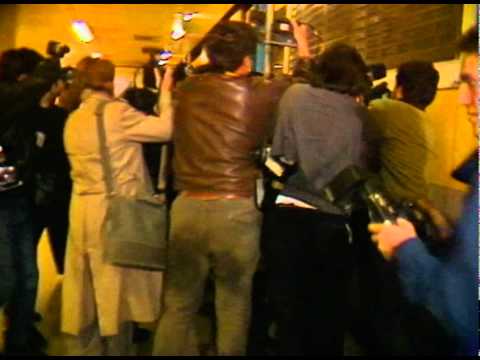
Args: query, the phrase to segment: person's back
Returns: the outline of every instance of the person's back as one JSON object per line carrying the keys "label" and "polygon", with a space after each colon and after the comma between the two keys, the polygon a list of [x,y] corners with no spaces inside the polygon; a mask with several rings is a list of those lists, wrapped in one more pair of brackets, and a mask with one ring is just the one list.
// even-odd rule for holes
{"label": "person's back", "polygon": [[257,42],[255,31],[250,25],[238,22],[226,22],[217,26],[206,38],[205,47],[210,65],[206,71],[192,76],[180,83],[174,95],[175,110],[174,121],[174,164],[175,186],[179,193],[172,205],[167,279],[165,291],[165,311],[159,322],[153,351],[153,355],[195,355],[199,350],[193,332],[193,319],[202,302],[206,281],[211,270],[215,288],[217,335],[217,351],[219,355],[244,355],[246,351],[247,337],[250,320],[252,281],[260,257],[259,246],[261,215],[254,202],[255,179],[260,173],[255,166],[254,153],[271,133],[273,113],[283,87],[268,84],[262,78],[250,76]]}
{"label": "person's back", "polygon": [[[469,183],[472,187],[470,193],[466,199],[463,215],[458,224],[454,243],[448,254],[440,258],[432,255],[423,241],[419,238],[413,225],[407,220],[398,218],[395,224],[370,224],[369,229],[373,234],[371,238],[387,261],[395,257],[395,264],[410,302],[427,307],[446,328],[450,334],[456,341],[455,355],[478,355],[478,261],[478,154],[476,150],[463,165],[452,175],[458,180]],[[478,120],[478,25],[474,25],[461,39],[459,49],[464,55],[461,67],[459,97],[460,103],[466,107],[470,121],[475,124]],[[416,338],[423,343],[425,335]],[[437,347],[444,345],[438,342]]]}
{"label": "person's back", "polygon": [[370,120],[365,123],[367,141],[370,143],[369,150],[370,166],[372,170],[377,172],[381,182],[391,197],[396,201],[407,200],[413,201],[428,198],[427,179],[427,161],[432,158],[434,152],[431,125],[424,109],[433,102],[436,94],[439,77],[438,72],[431,63],[420,61],[412,61],[400,65],[396,77],[396,85],[393,95],[393,99],[381,99],[373,101],[369,104]]}
{"label": "person's back", "polygon": [[43,93],[48,90],[49,84],[32,76],[37,66],[44,58],[34,50],[25,48],[9,50],[3,53],[0,59],[0,144],[4,156],[0,160],[0,166],[15,166],[17,179],[22,181],[23,185],[11,187],[5,191],[0,191],[0,257],[0,308],[7,304],[6,311],[9,325],[6,332],[5,347],[6,354],[15,355],[40,354],[38,347],[33,340],[33,322],[38,279],[35,245],[33,237],[33,217],[31,195],[33,187],[33,154],[35,150],[34,112]]}
{"label": "person's back", "polygon": [[114,266],[103,257],[108,245],[103,229],[109,218],[107,189],[100,148],[99,120],[103,122],[105,133],[104,143],[111,171],[111,185],[115,193],[133,197],[151,192],[150,181],[142,155],[142,143],[166,141],[171,137],[171,114],[167,92],[162,93],[167,97],[159,116],[148,116],[134,109],[125,102],[113,99],[114,64],[107,60],[86,58],[84,70],[87,88],[82,94],[82,102],[79,108],[70,114],[65,127],[64,136],[65,148],[70,162],[73,187],[70,209],[70,225],[65,263],[62,298],[62,330],[66,335],[68,354],[126,354],[131,352],[131,322],[155,321],[159,315],[163,273],[133,268]]}
{"label": "person's back", "polygon": [[352,165],[361,165],[363,148],[362,123],[366,112],[359,103],[359,99],[368,90],[367,68],[362,57],[356,49],[346,44],[338,43],[330,46],[320,55],[312,60],[310,84],[296,84],[289,88],[280,101],[271,154],[298,169],[287,180],[284,188],[276,198],[274,206],[266,212],[263,227],[263,252],[268,282],[268,299],[277,329],[276,355],[343,355],[344,332],[349,316],[347,312],[348,285],[352,274],[352,239],[347,217],[342,210],[328,201],[323,190],[341,171]]}
{"label": "person's back", "polygon": [[361,166],[364,147],[362,136],[362,123],[366,113],[362,106],[356,102],[352,96],[312,86],[308,84],[295,84],[288,89],[282,98],[279,108],[279,117],[273,153],[282,153],[299,164],[298,171],[289,177],[281,194],[301,200],[328,213],[339,214],[343,213],[323,197],[321,190],[343,170],[349,166],[354,165]]}
{"label": "person's back", "polygon": [[222,193],[230,193],[242,196],[253,196],[256,178],[260,173],[254,161],[254,153],[270,133],[273,126],[273,116],[276,103],[285,88],[284,84],[270,82],[258,77],[235,77],[214,73],[208,73],[193,76],[181,83],[176,93],[178,101],[176,106],[174,139],[175,147],[174,167],[175,175],[175,187],[179,190],[208,191]]}
{"label": "person's back", "polygon": [[424,112],[404,102],[392,99],[379,99],[371,102],[369,108],[371,121],[367,123],[367,128],[374,133],[374,137],[378,137],[379,159],[372,166],[379,166],[379,176],[387,191],[396,199],[417,199],[427,196],[427,186],[425,168],[429,155],[433,150],[427,133],[428,119]]}

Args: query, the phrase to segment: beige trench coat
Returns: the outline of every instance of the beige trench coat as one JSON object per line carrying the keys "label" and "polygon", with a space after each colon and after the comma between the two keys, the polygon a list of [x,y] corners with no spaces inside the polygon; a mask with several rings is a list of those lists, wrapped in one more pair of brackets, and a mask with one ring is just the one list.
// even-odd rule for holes
{"label": "beige trench coat", "polygon": [[105,107],[104,119],[113,176],[116,192],[127,195],[134,195],[142,191],[151,190],[151,186],[142,154],[141,143],[165,141],[171,139],[172,125],[170,94],[162,96],[161,117],[147,116],[135,110],[124,101],[114,100],[104,93],[87,90],[82,96],[83,101],[80,107],[69,116],[64,133],[65,148],[72,168],[71,175],[74,183],[70,209],[70,226],[68,239],[62,295],[62,314],[61,327],[63,332],[77,335],[87,326],[98,320],[101,337],[118,334],[119,324],[126,321],[147,322],[155,321],[160,314],[163,273],[123,268],[110,265],[103,260],[104,244],[101,231],[106,219],[106,203],[104,179],[100,159],[95,110],[99,102],[103,100],[113,101]]}

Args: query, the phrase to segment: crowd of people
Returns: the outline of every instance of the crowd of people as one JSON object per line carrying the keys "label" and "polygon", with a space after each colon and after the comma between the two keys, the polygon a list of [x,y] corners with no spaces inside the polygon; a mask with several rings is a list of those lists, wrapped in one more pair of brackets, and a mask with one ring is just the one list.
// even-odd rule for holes
{"label": "crowd of people", "polygon": [[[34,326],[40,316],[35,311],[38,277],[36,247],[44,229],[48,231],[58,272],[62,274],[61,329],[69,355],[135,355],[134,335],[140,323],[156,323],[152,355],[201,355],[195,319],[205,300],[209,281],[214,285],[214,348],[217,355],[247,355],[252,348],[269,355],[342,355],[347,332],[371,355],[476,355],[478,351],[477,276],[478,154],[474,154],[455,175],[472,186],[460,223],[442,237],[441,246],[421,238],[411,221],[400,217],[377,224],[365,204],[356,204],[351,212],[330,197],[332,184],[345,169],[359,168],[392,204],[421,203],[425,216],[441,230],[448,222],[430,202],[425,166],[435,154],[431,125],[425,111],[435,98],[440,75],[431,62],[411,61],[399,66],[392,95],[370,101],[372,85],[367,64],[355,47],[340,42],[331,45],[315,57],[310,53],[311,27],[292,21],[299,56],[293,78],[268,79],[253,71],[258,38],[254,28],[243,22],[225,21],[208,33],[202,47],[208,62],[179,78],[168,66],[158,86],[158,100],[137,104],[131,88],[120,98],[114,97],[115,66],[110,60],[86,57],[76,67],[73,79],[38,71],[47,60],[30,48],[7,50],[0,56],[0,121],[1,171],[14,167],[20,183],[0,191],[0,304],[7,318],[4,353],[14,355],[44,355],[46,341]],[[172,157],[162,156],[171,166],[171,195],[165,198],[170,209],[166,271],[114,265],[105,257],[109,244],[106,233],[110,195],[106,182],[114,184],[113,192],[129,198],[156,192],[159,158],[145,162],[146,144],[171,143]],[[476,26],[463,36],[458,49],[462,54],[461,101],[477,124],[477,88],[478,31]],[[272,176],[254,154],[268,145],[270,149],[267,161],[290,169],[266,206],[258,207],[259,186],[272,185],[264,179]],[[102,147],[109,153],[111,174],[106,174]],[[106,138],[99,134],[102,121]]]}

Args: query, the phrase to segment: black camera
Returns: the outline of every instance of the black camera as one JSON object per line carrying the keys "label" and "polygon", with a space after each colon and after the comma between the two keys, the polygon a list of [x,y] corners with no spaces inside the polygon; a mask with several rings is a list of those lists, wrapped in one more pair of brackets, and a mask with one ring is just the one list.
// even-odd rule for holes
{"label": "black camera", "polygon": [[297,170],[297,164],[289,162],[282,158],[272,156],[270,146],[263,146],[263,147],[253,152],[252,156],[258,166],[262,171],[262,175],[256,179],[255,202],[258,209],[264,211],[274,206],[275,200],[277,196],[282,189],[287,178]]}
{"label": "black camera", "polygon": [[21,186],[23,185],[23,182],[17,179],[16,168],[12,166],[1,166],[0,164],[0,192],[4,192]]}
{"label": "black camera", "polygon": [[66,54],[70,52],[70,48],[66,45],[63,45],[56,41],[49,41],[47,45],[47,51],[46,49],[47,54],[53,58],[58,59],[59,59],[63,58]]}
{"label": "black camera", "polygon": [[62,68],[60,61],[63,56],[70,51],[69,47],[61,44],[55,41],[49,41],[47,45],[47,52],[50,57],[39,63],[35,69],[32,75],[35,79],[43,85],[46,91],[50,90],[52,85],[59,80],[63,80],[68,86],[72,83],[76,75],[76,69],[69,67]]}
{"label": "black camera", "polygon": [[391,198],[377,179],[368,172],[356,166],[349,166],[337,175],[323,190],[324,198],[330,202],[343,210],[346,215],[350,215],[353,211],[363,209],[368,211],[370,222],[379,223],[387,222],[394,224],[399,216],[406,219],[413,224],[419,237],[432,252],[439,255],[446,251],[451,243],[451,239],[445,238],[443,233],[445,229],[440,229],[434,221],[431,215],[424,206],[420,206],[420,202],[407,201],[396,201]]}
{"label": "black camera", "polygon": [[[417,202],[405,201],[397,202],[390,197],[376,177],[369,172],[357,166],[353,165],[347,167],[342,171],[320,191],[321,197],[341,210],[348,218],[356,211],[367,211],[370,222],[379,223],[387,222],[394,224],[399,216],[410,221],[414,226],[419,236],[433,253],[441,254],[452,243],[443,237],[442,230],[436,225],[428,211]],[[263,210],[273,206],[277,194],[283,189],[283,185],[288,177],[296,171],[296,164],[291,164],[271,156],[271,151],[269,147],[265,147],[255,153],[255,158],[264,170],[264,176],[257,181],[257,206]]]}
{"label": "black camera", "polygon": [[[369,92],[365,97],[365,104],[368,105],[372,100],[379,99],[386,96],[390,97],[392,92],[389,90],[387,82],[384,81],[379,84],[375,86],[372,86]],[[367,75],[369,79],[373,85],[373,81],[382,79],[386,77],[386,72],[387,70],[385,64],[373,64],[368,66],[368,70]]]}
{"label": "black camera", "polygon": [[7,159],[4,150],[2,146],[0,146],[0,192],[4,192],[23,185],[23,183],[17,179],[17,172],[15,167],[7,165]]}
{"label": "black camera", "polygon": [[367,66],[368,70],[367,74],[372,81],[382,79],[386,77],[386,73],[387,69],[386,70],[386,65],[382,63],[378,63],[376,64],[372,64]]}

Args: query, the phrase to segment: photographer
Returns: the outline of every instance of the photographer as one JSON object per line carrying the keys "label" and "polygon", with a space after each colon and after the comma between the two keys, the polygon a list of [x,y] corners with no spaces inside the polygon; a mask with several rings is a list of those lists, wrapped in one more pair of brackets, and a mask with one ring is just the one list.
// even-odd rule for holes
{"label": "photographer", "polygon": [[204,47],[209,63],[177,86],[175,96],[174,168],[175,172],[175,187],[179,194],[172,206],[167,280],[165,291],[165,311],[159,322],[154,345],[154,355],[198,355],[199,349],[193,332],[194,318],[202,303],[211,266],[215,290],[217,337],[216,349],[219,355],[245,355],[247,348],[247,339],[250,322],[252,281],[259,258],[259,242],[261,214],[254,206],[255,181],[260,172],[252,155],[269,135],[273,122],[273,114],[278,100],[287,85],[250,75],[253,69],[253,58],[258,40],[254,28],[242,22],[227,21],[219,24],[207,35]]}
{"label": "photographer", "polygon": [[32,197],[34,180],[33,155],[36,146],[35,119],[34,115],[40,99],[50,86],[48,82],[33,76],[34,71],[39,63],[44,60],[41,55],[30,49],[23,48],[5,51],[0,58],[0,107],[2,114],[0,118],[0,144],[5,154],[1,161],[0,166],[14,166],[17,181],[0,193],[0,306],[7,306],[8,326],[6,333],[5,350],[6,354],[41,354],[39,344],[35,341],[33,321],[38,282],[38,274],[36,258],[36,245],[33,232]]}
{"label": "photographer", "polygon": [[431,120],[427,116],[425,110],[434,100],[439,79],[439,73],[430,62],[412,61],[400,65],[397,72],[395,88],[393,92],[393,99],[385,98],[374,100],[369,104],[370,117],[365,124],[367,139],[371,145],[369,149],[370,166],[373,171],[378,172],[379,179],[387,192],[394,200],[399,201],[406,199],[415,200],[427,197],[426,164],[435,151],[433,145]]}
{"label": "photographer", "polygon": [[36,149],[34,156],[34,174],[35,178],[34,203],[34,238],[39,242],[44,229],[48,230],[48,238],[50,242],[57,272],[63,275],[66,243],[68,228],[68,217],[71,189],[70,168],[63,144],[63,131],[69,112],[65,107],[55,105],[55,101],[65,92],[69,90],[70,82],[67,76],[69,69],[57,69],[56,74],[52,74],[56,79],[50,90],[41,98],[36,115],[36,132],[37,136]]}
{"label": "photographer", "polygon": [[[463,215],[458,225],[455,244],[447,256],[440,259],[432,256],[410,222],[399,218],[396,224],[370,224],[370,230],[373,234],[372,239],[384,257],[393,263],[397,268],[408,298],[414,303],[426,306],[448,330],[457,343],[453,353],[457,355],[478,356],[478,184],[478,154],[476,150],[454,175],[459,180],[471,184],[471,192],[466,200]],[[460,43],[460,49],[464,56],[463,58],[460,77],[462,84],[459,90],[461,103],[467,108],[469,120],[475,123],[478,121],[478,26],[476,25],[463,36]],[[425,341],[422,337],[418,341]]]}
{"label": "photographer", "polygon": [[[422,212],[425,216],[416,223],[422,229],[429,228],[439,235],[426,238],[429,249],[439,254],[445,252],[450,245],[451,226],[443,215],[429,203],[425,170],[427,160],[432,156],[435,150],[432,145],[430,121],[425,111],[434,99],[439,79],[439,73],[430,62],[413,61],[399,65],[393,98],[383,98],[371,101],[369,105],[369,116],[364,124],[365,136],[369,144],[368,161],[369,169],[375,173],[373,181],[391,205],[396,211],[405,212],[409,209]],[[354,335],[368,353],[375,355],[386,354],[405,355],[410,354],[431,355],[448,351],[449,343],[444,330],[427,310],[422,307],[413,306],[405,297],[395,268],[383,258],[374,245],[370,242],[367,227],[369,221],[379,221],[368,217],[366,213],[359,211],[352,216],[352,229],[356,240],[354,245],[356,257],[355,300],[352,305],[355,310],[352,322],[352,330]]]}
{"label": "photographer", "polygon": [[297,84],[290,87],[283,96],[280,102],[271,155],[283,158],[285,162],[297,165],[297,171],[287,179],[284,189],[276,199],[274,208],[266,213],[264,223],[264,247],[262,251],[265,258],[269,283],[269,299],[274,311],[277,328],[276,351],[277,355],[342,355],[347,319],[347,291],[352,272],[351,235],[346,218],[342,211],[324,198],[323,189],[340,171],[351,165],[361,165],[363,151],[362,122],[366,112],[358,100],[369,88],[366,65],[357,50],[345,44],[337,43],[326,49],[322,54],[311,61],[310,84]]}
{"label": "photographer", "polygon": [[108,221],[108,197],[99,147],[100,141],[97,131],[99,107],[105,106],[102,114],[105,126],[106,141],[115,192],[133,197],[153,191],[142,154],[141,143],[169,141],[172,131],[170,92],[172,83],[170,70],[162,80],[162,95],[158,100],[160,116],[147,115],[136,110],[125,101],[113,97],[115,66],[110,60],[88,58],[81,60],[77,67],[86,87],[81,94],[82,105],[70,114],[65,127],[64,135],[65,147],[72,169],[73,187],[70,210],[70,224],[62,292],[62,315],[61,330],[66,334],[67,352],[71,354],[108,355],[130,355],[132,351],[132,322],[153,322],[159,317],[163,274],[159,272],[111,265],[104,257],[108,245],[103,227]]}

